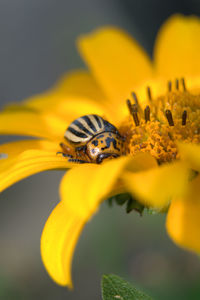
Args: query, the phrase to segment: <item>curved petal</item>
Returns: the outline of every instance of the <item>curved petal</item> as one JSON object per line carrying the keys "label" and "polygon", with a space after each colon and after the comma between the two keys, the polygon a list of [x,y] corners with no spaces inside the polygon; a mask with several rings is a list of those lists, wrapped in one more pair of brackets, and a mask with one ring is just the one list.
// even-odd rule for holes
{"label": "curved petal", "polygon": [[200,171],[200,145],[196,144],[193,144],[179,143],[179,151],[182,158],[184,160],[190,164],[191,169],[198,171]]}
{"label": "curved petal", "polygon": [[[113,106],[109,104],[105,96],[95,81],[91,74],[85,71],[75,71],[63,76],[53,88],[43,93],[34,96],[21,102],[16,103],[12,103],[6,106],[3,111],[5,113],[22,114],[28,113],[30,116],[35,114],[53,115],[64,120],[65,122],[65,128],[75,119],[83,115],[92,114],[96,114],[104,116],[112,121],[119,120],[119,116],[112,114],[113,110]],[[39,130],[34,128],[38,134],[36,135],[42,136]],[[43,129],[40,123],[38,123],[41,131]]]}
{"label": "curved petal", "polygon": [[[94,214],[103,198],[104,198],[111,193],[115,183],[123,169],[125,168],[132,159],[128,157],[122,157],[120,158],[111,160],[101,165],[93,164],[81,166],[75,168],[66,174],[62,181],[60,189],[61,197],[65,203],[68,209],[74,214],[86,220]],[[74,187],[78,186],[78,188]]]}
{"label": "curved petal", "polygon": [[21,112],[13,111],[4,112],[0,113],[0,134],[9,134],[24,135],[40,137],[48,138],[51,140],[59,140],[63,138],[66,127],[66,122],[60,118],[54,116],[49,114],[44,114],[42,115],[38,113],[27,111],[19,111]]}
{"label": "curved petal", "polygon": [[138,170],[140,168],[147,168],[147,164],[150,168],[151,162],[147,158],[145,161],[145,155],[136,158],[124,157],[106,162],[101,165],[84,165],[74,168],[67,173],[64,177],[61,184],[60,190],[62,201],[54,210],[46,222],[42,235],[41,246],[42,259],[47,270],[51,277],[59,284],[64,285],[72,286],[71,277],[71,263],[74,250],[77,240],[85,223],[88,221],[97,210],[100,202],[113,192],[118,190],[118,183],[115,185],[118,178],[125,168]]}
{"label": "curved petal", "polygon": [[78,70],[80,71],[76,71],[65,74],[61,79],[60,78],[54,88],[55,92],[58,92],[63,94],[67,96],[81,97],[85,98],[92,99],[97,102],[105,101],[105,95],[103,91],[98,84],[92,74],[85,70]]}
{"label": "curved petal", "polygon": [[27,150],[34,149],[43,150],[52,152],[56,153],[60,151],[60,148],[58,144],[43,140],[26,140],[22,141],[12,142],[0,145],[0,172],[5,171],[9,166],[13,164],[13,159],[17,157],[18,155]]}
{"label": "curved petal", "polygon": [[55,151],[53,152],[59,151],[60,148],[59,147],[57,143],[49,142],[51,141],[41,140],[23,140],[19,141],[11,142],[4,144],[0,144],[0,153],[7,153],[9,157],[15,155],[17,155],[26,150],[33,149],[39,149],[47,151]]}
{"label": "curved petal", "polygon": [[189,176],[189,172],[185,165],[181,162],[171,163],[172,164],[165,165],[145,171],[135,173],[129,172],[124,172],[123,177],[127,186],[127,189],[143,203],[152,207],[161,208],[167,205],[173,196],[180,196],[184,195],[187,189],[187,185]]}
{"label": "curved petal", "polygon": [[[83,98],[75,97],[71,96],[70,99],[65,99],[65,101],[60,102],[53,108],[54,114],[60,117],[64,120],[65,120],[67,125],[68,125],[74,120],[80,117],[81,116],[89,114],[96,114],[102,116],[112,117],[112,112],[111,107],[110,109],[108,105],[102,105],[102,103],[99,103],[86,98],[81,97]],[[112,119],[115,119],[115,115],[114,118]]]}
{"label": "curved petal", "polygon": [[129,35],[118,29],[113,27],[106,27],[96,31],[91,34],[79,38],[78,43],[79,49],[84,58],[91,69],[97,81],[114,104],[120,105],[120,103],[124,105],[124,101],[128,98],[135,87],[146,79],[152,76],[152,68],[150,60],[148,56],[135,40],[132,39]]}
{"label": "curved petal", "polygon": [[43,230],[41,241],[41,254],[42,260],[51,277],[60,285],[68,285],[69,288],[72,288],[71,274],[70,273],[72,256],[74,251],[75,246],[80,234],[81,230],[85,223],[85,220],[78,217],[71,213],[67,208],[62,200],[54,209],[47,221]]}
{"label": "curved petal", "polygon": [[[29,176],[37,173],[42,171],[54,169],[66,169],[71,167],[75,164],[70,163],[64,158],[58,155],[54,152],[39,150],[28,150],[20,154],[19,156],[15,157],[9,161],[9,166],[5,170],[0,172],[0,192],[2,191],[11,185]],[[1,160],[0,163],[1,165]]]}
{"label": "curved petal", "polygon": [[109,194],[119,174],[128,161],[128,158],[122,158],[107,162],[102,165],[87,165],[75,167],[66,174],[62,180],[60,190],[62,201],[54,210],[46,222],[42,235],[41,242],[41,247],[42,259],[47,270],[51,277],[59,284],[64,285],[72,286],[71,277],[71,261],[77,239],[83,226],[92,216],[96,211],[100,203],[107,194]]}
{"label": "curved petal", "polygon": [[181,77],[194,76],[199,74],[200,64],[200,59],[199,55],[200,51],[200,41],[198,37],[200,36],[200,18],[193,16],[188,17],[181,15],[174,15],[166,21],[159,31],[156,41],[154,50],[155,64],[156,70],[160,76],[165,76],[169,80],[177,77]]}
{"label": "curved petal", "polygon": [[[25,104],[12,104],[4,108],[4,110],[0,116],[0,132],[4,130],[9,132],[9,128],[4,121],[6,117],[6,119],[12,118],[12,122],[17,122],[18,127],[14,130],[21,132],[25,131],[31,132],[28,134],[41,137],[47,137],[52,139],[61,132],[60,138],[63,137],[65,129],[67,128],[72,121],[84,115],[91,114],[96,114],[106,118],[111,122],[115,123],[120,120],[121,122],[121,114],[117,115],[114,113],[113,115],[113,107],[108,103],[98,102],[88,98],[76,96],[77,97],[71,96],[63,97],[58,94],[54,96],[54,102],[51,102],[49,98],[45,102],[45,97],[41,98],[41,103],[35,102],[33,100],[33,106],[40,107],[39,111],[36,110],[36,108],[32,108],[32,103],[24,105]],[[28,118],[33,123],[26,127],[22,126],[22,130],[20,124],[20,123],[24,122],[28,122]],[[18,117],[22,121],[18,123]],[[5,125],[1,125],[1,119],[2,121]],[[50,138],[49,129],[52,134]],[[53,97],[51,94],[51,98],[53,101]],[[56,102],[57,98],[60,100]],[[13,123],[11,123],[13,129]],[[55,131],[58,130],[58,133]]]}
{"label": "curved petal", "polygon": [[89,72],[83,70],[77,71],[68,73],[64,75],[58,81],[53,88],[41,94],[35,95],[26,100],[21,103],[28,107],[33,108],[44,111],[48,110],[52,111],[52,109],[61,103],[70,102],[71,97],[74,99],[78,98],[79,99],[87,99],[91,102],[93,101],[94,105],[98,103],[105,103],[106,101],[105,96],[93,77]]}
{"label": "curved petal", "polygon": [[179,198],[174,200],[171,204],[168,212],[166,225],[167,231],[169,235],[173,240],[176,243],[180,246],[184,247],[190,250],[200,253],[200,236],[199,232],[200,226],[200,194],[199,190],[200,182],[200,175],[191,183],[191,188],[189,192],[185,198]]}

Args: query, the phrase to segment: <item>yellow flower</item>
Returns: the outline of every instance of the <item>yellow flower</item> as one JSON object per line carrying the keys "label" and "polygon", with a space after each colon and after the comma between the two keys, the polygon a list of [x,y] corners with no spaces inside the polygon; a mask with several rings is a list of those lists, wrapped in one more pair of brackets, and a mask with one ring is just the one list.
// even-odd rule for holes
{"label": "yellow flower", "polygon": [[[83,227],[98,209],[99,204],[110,196],[124,192],[128,192],[145,206],[160,210],[169,206],[167,218],[167,232],[176,243],[193,251],[200,252],[199,230],[200,226],[200,195],[199,191],[200,177],[198,173],[200,169],[200,57],[200,20],[195,17],[185,17],[175,14],[161,28],[156,39],[153,62],[136,41],[119,29],[108,27],[96,31],[90,35],[81,37],[78,41],[79,50],[91,71],[77,71],[63,78],[55,87],[43,94],[36,96],[21,103],[8,106],[0,113],[0,133],[32,136],[40,138],[0,145],[0,191],[28,176],[49,169],[72,169],[63,177],[60,188],[61,201],[49,216],[43,231],[41,241],[41,253],[44,264],[50,275],[58,284],[72,286],[71,277],[71,263],[75,245]],[[126,155],[104,162],[100,165],[94,164],[81,165],[69,162],[67,158],[57,154],[61,149],[59,145],[64,139],[65,130],[74,119],[86,114],[98,114],[117,127],[120,133],[125,137],[124,148]],[[126,107],[126,99],[131,99]]]}

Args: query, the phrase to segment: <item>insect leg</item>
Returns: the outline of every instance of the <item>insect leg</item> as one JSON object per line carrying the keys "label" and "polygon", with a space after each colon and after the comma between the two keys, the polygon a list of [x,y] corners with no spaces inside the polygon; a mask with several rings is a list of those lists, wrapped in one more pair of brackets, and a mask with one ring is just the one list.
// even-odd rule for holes
{"label": "insect leg", "polygon": [[61,147],[63,151],[59,152],[57,152],[57,154],[61,154],[64,156],[62,157],[67,157],[72,158],[75,156],[69,153],[72,153],[72,149],[63,143],[60,143],[60,147]]}
{"label": "insect leg", "polygon": [[[69,154],[72,150],[66,145],[64,143],[60,143],[60,145],[63,150],[63,152],[57,152],[57,154],[62,154],[63,157],[67,157],[68,158],[68,162],[73,162],[82,164],[85,163],[90,163],[89,161],[85,160],[83,160],[75,158],[74,157],[73,155]],[[81,146],[83,147],[78,147],[74,150],[76,151],[76,155],[81,156],[81,152],[80,154],[79,151],[83,151],[85,154],[85,146]]]}
{"label": "insect leg", "polygon": [[61,152],[57,152],[56,154],[60,154],[64,157],[73,158],[73,156],[72,155]]}
{"label": "insect leg", "polygon": [[73,162],[82,164],[85,163],[91,163],[91,162],[84,160],[76,159],[70,158],[69,157],[68,162]]}
{"label": "insect leg", "polygon": [[67,152],[67,153],[71,152],[71,148],[64,144],[65,143],[60,143],[60,147],[65,151],[63,152]]}

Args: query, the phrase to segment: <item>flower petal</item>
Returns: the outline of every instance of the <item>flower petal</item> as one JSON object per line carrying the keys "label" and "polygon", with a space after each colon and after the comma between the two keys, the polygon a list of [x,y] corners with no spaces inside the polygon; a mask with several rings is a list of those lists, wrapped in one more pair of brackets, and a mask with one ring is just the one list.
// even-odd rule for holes
{"label": "flower petal", "polygon": [[[112,119],[113,106],[108,101],[93,77],[87,71],[76,71],[63,76],[53,88],[41,94],[36,95],[25,100],[25,101],[8,105],[4,108],[4,113],[17,113],[39,114],[47,116],[53,115],[64,120],[65,122],[65,128],[74,120],[82,115],[93,114],[97,114],[103,116],[105,116],[111,121],[119,120],[119,116],[114,115]],[[40,137],[42,133],[38,133]],[[39,122],[40,129],[41,131],[41,126]]]}
{"label": "flower petal", "polygon": [[9,166],[13,164],[13,159],[17,157],[18,155],[27,150],[34,149],[43,150],[52,152],[56,153],[61,150],[58,144],[43,140],[24,140],[26,141],[22,141],[12,142],[0,145],[0,172],[6,170]]}
{"label": "flower petal", "polygon": [[61,103],[67,102],[65,103],[71,102],[70,98],[77,99],[75,98],[82,99],[88,99],[89,101],[93,101],[94,105],[98,102],[106,102],[105,96],[103,92],[96,82],[92,75],[86,71],[76,71],[66,74],[62,77],[58,81],[53,88],[44,93],[36,95],[30,98],[23,101],[23,104],[29,107],[44,111],[48,110],[52,111],[52,109]]}
{"label": "flower petal", "polygon": [[91,69],[95,77],[110,99],[115,103],[123,103],[129,97],[135,86],[152,76],[152,69],[150,59],[144,51],[138,44],[137,42],[124,32],[114,27],[106,27],[95,31],[94,33],[79,38],[78,43],[79,49],[81,53]]}
{"label": "flower petal", "polygon": [[[53,139],[59,139],[63,137],[65,130],[71,122],[81,116],[89,114],[96,114],[105,117],[113,122],[119,120],[119,116],[112,115],[113,109],[111,106],[109,108],[109,103],[105,104],[96,102],[88,98],[70,96],[66,97],[61,96],[60,98],[58,93],[52,103],[49,98],[47,103],[43,102],[44,106],[43,108],[41,102],[41,106],[38,101],[25,104],[13,104],[4,108],[4,110],[0,116],[0,133],[10,133],[15,127],[15,131],[19,134],[23,134],[32,136],[45,137]],[[12,121],[9,127],[5,121],[7,119]],[[30,106],[40,106],[39,111],[38,111]],[[13,122],[15,122],[17,123],[17,126],[13,126]],[[24,123],[27,123],[28,126],[24,127]],[[40,101],[44,100],[44,96]],[[52,101],[53,99],[52,95],[51,97]],[[59,101],[55,101],[59,98]]]}
{"label": "flower petal", "polygon": [[107,118],[111,119],[112,115],[112,109],[107,105],[101,105],[101,103],[96,102],[86,98],[80,98],[71,96],[70,99],[65,99],[65,101],[60,101],[53,109],[54,113],[58,116],[62,118],[66,122],[67,126],[73,121],[81,116],[89,114],[96,114],[102,116],[107,116]]}
{"label": "flower petal", "polygon": [[15,155],[15,156],[26,150],[33,149],[39,149],[49,151],[55,151],[53,152],[59,151],[60,148],[59,147],[57,143],[49,142],[51,141],[41,140],[24,140],[20,141],[11,142],[4,144],[0,144],[0,153],[7,153],[9,157]]}
{"label": "flower petal", "polygon": [[69,171],[64,177],[61,184],[60,191],[62,200],[49,217],[46,223],[42,234],[41,247],[42,259],[47,270],[51,277],[59,284],[64,285],[72,286],[71,277],[71,263],[74,250],[77,240],[84,225],[92,216],[96,212],[101,201],[111,194],[113,194],[113,190],[118,191],[118,179],[125,168],[138,170],[140,167],[144,169],[152,165],[152,160],[146,159],[144,155],[136,158],[128,157],[123,157],[106,162],[101,165],[94,165],[94,164],[78,166]]}
{"label": "flower petal", "polygon": [[173,196],[183,195],[186,191],[189,173],[186,167],[181,162],[171,163],[172,164],[165,165],[145,171],[141,172],[133,173],[129,172],[125,172],[123,177],[127,185],[127,189],[143,203],[150,206],[157,208],[161,208],[167,205]]}
{"label": "flower petal", "polygon": [[28,111],[24,111],[16,112],[18,111],[8,112],[4,112],[0,113],[0,134],[9,134],[24,135],[48,138],[54,140],[59,140],[63,138],[66,127],[66,122],[61,119],[49,114],[44,114],[42,115],[38,113]]}
{"label": "flower petal", "polygon": [[68,96],[81,97],[85,98],[92,99],[97,102],[105,100],[105,95],[103,91],[98,84],[92,74],[87,71],[83,70],[79,70],[81,71],[76,71],[69,73],[65,75],[59,80],[55,86],[55,92],[58,93],[58,92],[63,94],[64,95]]}
{"label": "flower petal", "polygon": [[200,59],[199,55],[200,51],[200,44],[199,40],[200,32],[200,18],[193,16],[188,17],[181,15],[174,15],[166,21],[159,31],[154,49],[155,63],[156,70],[160,76],[165,76],[168,80],[173,79],[177,77],[183,76],[187,78],[187,76],[194,76],[199,74],[200,64]]}
{"label": "flower petal", "polygon": [[78,217],[71,213],[67,208],[64,202],[62,200],[54,209],[48,219],[43,230],[41,241],[41,254],[42,260],[47,270],[54,281],[61,285],[68,285],[69,288],[72,288],[71,274],[70,273],[72,257],[76,243],[79,237],[81,230],[85,223],[85,220]]}
{"label": "flower petal", "polygon": [[176,243],[180,246],[184,247],[195,252],[200,253],[200,237],[199,233],[200,223],[200,195],[199,191],[200,181],[200,176],[199,176],[193,180],[191,184],[190,190],[188,194],[185,198],[179,198],[174,200],[171,204],[168,212],[166,226],[169,235],[173,240]]}
{"label": "flower petal", "polygon": [[62,181],[60,189],[61,197],[65,203],[67,207],[73,214],[77,215],[81,218],[88,220],[97,209],[100,203],[112,190],[117,179],[118,179],[119,175],[125,167],[132,159],[128,157],[122,157],[120,158],[111,160],[106,162],[101,165],[93,164],[81,166],[75,168],[66,174]]}
{"label": "flower petal", "polygon": [[194,144],[179,143],[179,151],[182,158],[184,160],[188,162],[192,170],[193,169],[197,171],[200,171],[200,145]]}
{"label": "flower petal", "polygon": [[[37,173],[43,171],[53,169],[64,169],[69,168],[73,166],[73,164],[68,162],[66,158],[58,155],[54,152],[39,150],[28,150],[10,160],[8,166],[4,171],[0,166],[0,192],[2,191],[11,185],[29,176]],[[1,160],[0,163],[1,165]]]}

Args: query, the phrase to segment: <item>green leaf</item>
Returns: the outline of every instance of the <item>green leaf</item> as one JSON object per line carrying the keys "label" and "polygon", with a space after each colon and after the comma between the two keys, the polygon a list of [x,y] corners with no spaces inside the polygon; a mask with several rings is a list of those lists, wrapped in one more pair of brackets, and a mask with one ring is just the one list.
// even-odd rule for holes
{"label": "green leaf", "polygon": [[138,201],[134,199],[130,193],[123,193],[112,196],[108,199],[108,203],[111,208],[114,201],[116,204],[121,206],[125,204],[126,202],[126,212],[129,213],[134,210],[142,215],[144,208],[144,206],[138,202]]}
{"label": "green leaf", "polygon": [[111,274],[109,275],[103,275],[102,284],[102,292],[103,300],[153,300],[150,297],[134,288],[131,284],[125,281],[121,278],[115,275]]}
{"label": "green leaf", "polygon": [[128,213],[129,213],[133,210],[137,211],[142,217],[142,214],[144,210],[144,206],[137,201],[133,199],[130,199],[127,204],[126,211]]}

